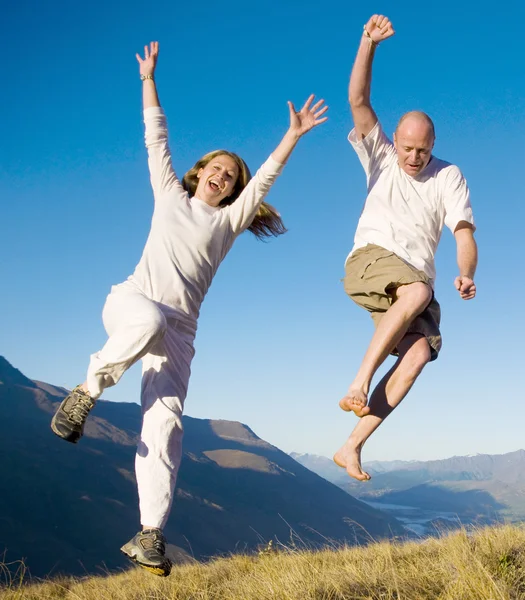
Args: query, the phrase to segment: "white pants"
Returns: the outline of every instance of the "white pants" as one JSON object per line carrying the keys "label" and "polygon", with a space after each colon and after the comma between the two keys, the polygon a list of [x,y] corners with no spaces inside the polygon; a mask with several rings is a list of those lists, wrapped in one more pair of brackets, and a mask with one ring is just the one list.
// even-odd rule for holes
{"label": "white pants", "polygon": [[183,434],[182,415],[190,374],[190,366],[194,353],[193,341],[196,333],[196,323],[186,320],[182,321],[173,309],[150,300],[131,284],[125,283],[114,287],[107,299],[103,311],[103,322],[109,338],[102,350],[91,356],[87,379],[89,393],[94,398],[98,398],[105,388],[115,385],[126,370],[142,358],[143,372],[141,396],[142,412],[142,428],[136,456],[135,465],[139,497],[141,525],[163,528],[169,515],[175,488],[177,474],[182,455],[182,440]]}

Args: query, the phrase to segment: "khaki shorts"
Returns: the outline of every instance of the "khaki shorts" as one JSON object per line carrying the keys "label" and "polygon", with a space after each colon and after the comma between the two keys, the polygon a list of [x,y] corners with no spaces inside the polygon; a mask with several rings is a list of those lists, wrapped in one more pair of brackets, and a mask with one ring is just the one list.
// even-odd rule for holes
{"label": "khaki shorts", "polygon": [[[376,245],[370,244],[365,247],[357,249],[348,259],[345,265],[344,287],[346,292],[357,304],[370,312],[376,327],[384,314],[392,304],[394,299],[392,294],[399,286],[418,282],[422,282],[431,286],[430,278],[423,272],[416,269],[402,260],[394,253]],[[439,328],[441,313],[437,300],[433,297],[429,305],[413,322],[410,326],[407,333],[418,333],[427,338],[431,351],[431,361],[436,359],[441,348],[442,340]],[[391,353],[397,355],[397,349]]]}

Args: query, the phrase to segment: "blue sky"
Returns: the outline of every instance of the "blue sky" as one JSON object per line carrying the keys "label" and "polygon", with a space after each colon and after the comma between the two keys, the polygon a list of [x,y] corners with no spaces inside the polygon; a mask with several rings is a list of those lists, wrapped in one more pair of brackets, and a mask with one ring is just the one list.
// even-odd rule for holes
{"label": "blue sky", "polygon": [[[362,29],[372,12],[390,16],[397,34],[378,49],[374,69],[372,102],[387,132],[392,132],[400,115],[410,109],[426,110],[436,122],[436,155],[460,166],[470,185],[480,251],[477,299],[463,303],[451,284],[457,273],[453,236],[445,230],[438,253],[436,294],[442,306],[444,347],[440,359],[427,368],[407,399],[369,441],[363,459],[430,459],[462,454],[507,452],[525,447],[522,338],[524,193],[521,178],[525,162],[525,83],[522,42],[523,2],[462,3],[463,12],[450,0],[435,4],[333,2],[323,5],[289,0],[267,3],[227,2],[174,3],[161,0],[148,8],[136,1],[95,0],[86,5],[59,0],[47,5],[22,0],[5,8],[1,30],[6,56],[0,106],[3,118],[0,152],[0,275],[3,286],[0,302],[0,353],[30,377],[69,387],[83,381],[89,358],[105,341],[100,312],[111,285],[126,279],[139,259],[148,232],[152,208],[141,117],[141,86],[134,54],[151,40],[159,40],[158,90],[168,117],[175,166],[180,176],[205,152],[222,146],[241,154],[254,172],[280,140],[288,124],[287,99],[299,105],[313,91],[330,105],[329,121],[302,140],[267,200],[280,209],[290,233],[264,244],[244,233],[223,263],[202,308],[186,413],[196,417],[240,420],[283,450],[332,455],[356,423],[336,405],[352,380],[373,330],[371,319],[345,296],[340,280],[365,195],[365,175],[345,138],[352,124],[347,104],[347,83]],[[139,401],[140,367],[135,367],[104,397],[113,401]]]}

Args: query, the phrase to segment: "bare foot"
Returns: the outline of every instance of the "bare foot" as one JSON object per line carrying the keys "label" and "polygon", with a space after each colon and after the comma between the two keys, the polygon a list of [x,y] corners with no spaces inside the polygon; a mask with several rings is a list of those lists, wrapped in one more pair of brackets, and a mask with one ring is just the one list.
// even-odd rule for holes
{"label": "bare foot", "polygon": [[370,413],[370,409],[367,405],[368,400],[367,395],[362,389],[350,389],[347,395],[346,395],[340,400],[339,405],[341,409],[348,412],[353,411],[358,417],[362,417]]}
{"label": "bare foot", "polygon": [[347,473],[352,477],[360,481],[367,481],[371,479],[371,476],[361,468],[361,447],[350,446],[348,442],[340,448],[335,454],[333,458],[334,462],[339,466],[346,469]]}

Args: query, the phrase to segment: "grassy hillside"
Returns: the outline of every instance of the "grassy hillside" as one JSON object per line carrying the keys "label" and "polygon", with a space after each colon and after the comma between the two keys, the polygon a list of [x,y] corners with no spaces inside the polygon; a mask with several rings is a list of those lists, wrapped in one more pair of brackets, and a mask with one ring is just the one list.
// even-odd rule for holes
{"label": "grassy hillside", "polygon": [[332,600],[431,600],[525,600],[525,527],[506,526],[483,529],[469,536],[463,531],[438,539],[431,539],[421,543],[379,543],[363,548],[309,552],[303,549],[267,547],[254,557],[238,556],[216,560],[207,564],[191,564],[175,568],[168,579],[160,579],[135,568],[118,575],[57,580],[25,586],[16,581],[0,590],[0,600],[74,600]]}

